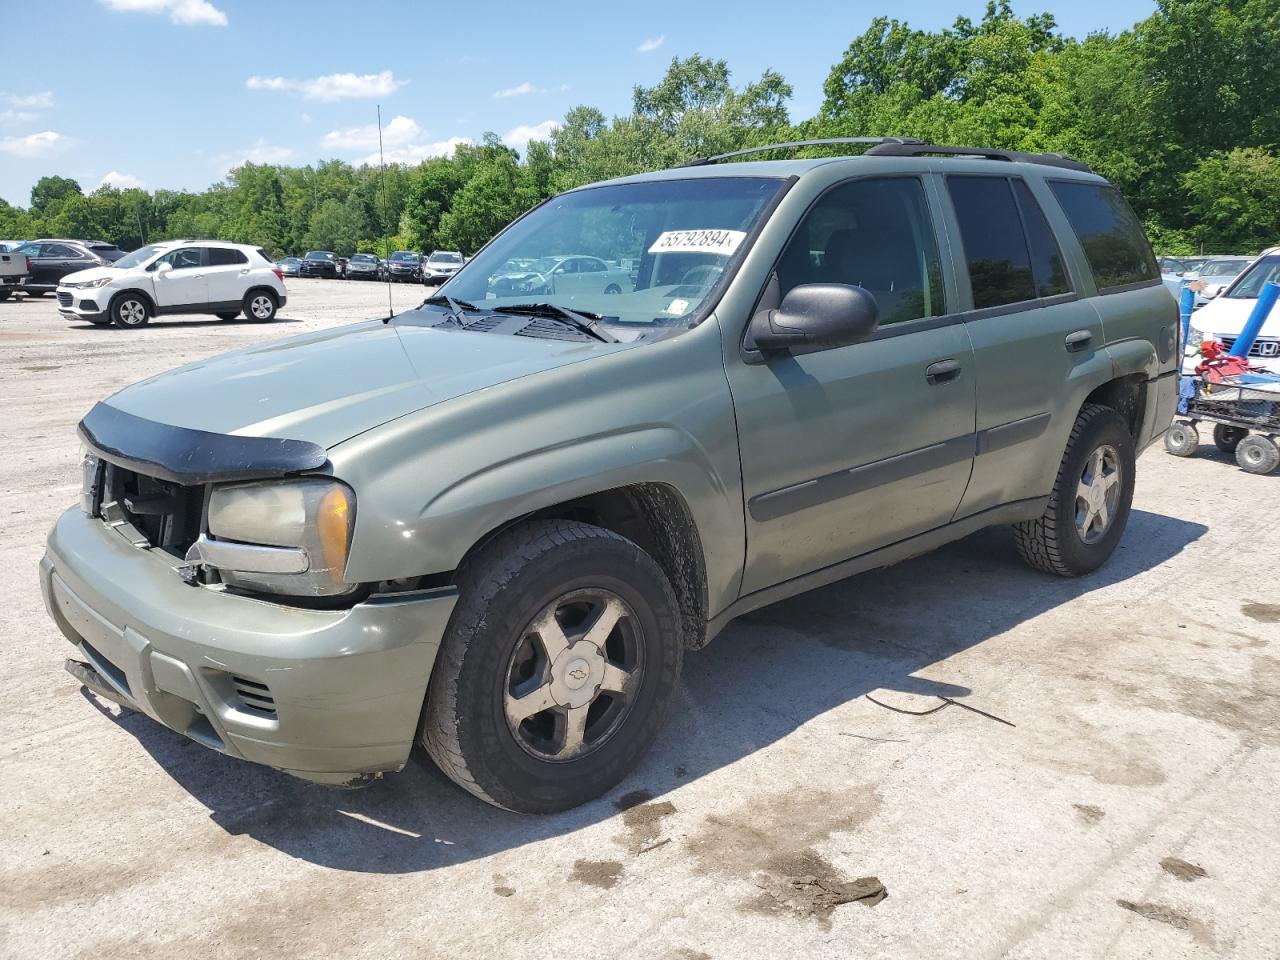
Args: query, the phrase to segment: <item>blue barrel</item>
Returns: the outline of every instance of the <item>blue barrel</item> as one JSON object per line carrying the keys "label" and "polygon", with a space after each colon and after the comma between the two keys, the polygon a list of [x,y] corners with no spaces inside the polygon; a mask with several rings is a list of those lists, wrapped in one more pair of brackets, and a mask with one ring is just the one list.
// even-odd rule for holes
{"label": "blue barrel", "polygon": [[1262,288],[1256,304],[1240,334],[1233,343],[1228,355],[1243,358],[1247,356],[1277,300],[1280,296],[1280,284],[1268,281]]}

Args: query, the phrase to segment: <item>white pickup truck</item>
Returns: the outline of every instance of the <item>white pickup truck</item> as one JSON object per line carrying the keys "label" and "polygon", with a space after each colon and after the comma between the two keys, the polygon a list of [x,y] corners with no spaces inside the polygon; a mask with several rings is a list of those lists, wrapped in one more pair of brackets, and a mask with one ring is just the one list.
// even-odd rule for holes
{"label": "white pickup truck", "polygon": [[30,273],[30,266],[28,258],[22,254],[5,252],[4,248],[0,245],[0,301],[7,300],[13,292],[21,290]]}

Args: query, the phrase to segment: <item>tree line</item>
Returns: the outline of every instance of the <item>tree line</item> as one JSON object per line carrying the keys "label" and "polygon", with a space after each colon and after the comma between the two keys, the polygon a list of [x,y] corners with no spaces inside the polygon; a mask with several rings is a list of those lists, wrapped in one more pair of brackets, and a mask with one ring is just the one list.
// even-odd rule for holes
{"label": "tree line", "polygon": [[978,22],[962,17],[943,30],[927,31],[881,16],[853,41],[825,80],[823,105],[815,116],[796,122],[788,112],[793,88],[772,69],[746,85],[735,86],[727,62],[698,55],[674,59],[659,84],[634,87],[630,114],[610,118],[592,106],[574,107],[547,141],[531,141],[522,155],[493,135],[414,165],[356,166],[336,159],[302,167],[246,163],[203,192],[101,188],[86,195],[73,179],[47,175],[33,187],[27,209],[0,202],[0,237],[58,236],[108,240],[127,248],[170,237],[212,238],[258,244],[275,256],[315,249],[382,252],[384,230],[393,249],[473,251],[513,218],[548,196],[583,183],[678,165],[696,157],[784,140],[847,136],[905,135],[936,143],[1061,152],[1083,160],[1120,187],[1145,222],[1161,253],[1253,252],[1280,241],[1280,25],[1276,0],[1159,0],[1156,12],[1127,31],[1067,38],[1049,13],[1018,18],[1006,0],[994,0]]}

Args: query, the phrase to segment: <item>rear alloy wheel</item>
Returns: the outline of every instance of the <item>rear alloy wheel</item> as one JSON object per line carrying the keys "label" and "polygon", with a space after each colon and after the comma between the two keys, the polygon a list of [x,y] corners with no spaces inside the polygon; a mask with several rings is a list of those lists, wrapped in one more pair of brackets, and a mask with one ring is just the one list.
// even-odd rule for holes
{"label": "rear alloy wheel", "polygon": [[1241,440],[1235,450],[1235,454],[1238,465],[1248,473],[1261,475],[1270,473],[1280,466],[1280,448],[1273,439],[1262,435],[1252,434]]}
{"label": "rear alloy wheel", "polygon": [[608,530],[579,522],[551,520],[526,523],[496,538],[463,566],[458,578],[460,596],[431,677],[420,737],[430,756],[450,778],[486,802],[520,813],[555,813],[600,796],[623,779],[653,741],[665,719],[678,681],[683,653],[680,613],[670,584],[659,565],[636,544]]}
{"label": "rear alloy wheel", "polygon": [[258,290],[250,292],[246,297],[243,312],[246,317],[256,322],[268,322],[274,319],[277,308],[276,301],[273,295],[265,291]]}
{"label": "rear alloy wheel", "polygon": [[1133,495],[1135,471],[1134,440],[1124,419],[1112,408],[1091,404],[1083,407],[1072,429],[1049,502],[1040,518],[1014,525],[1017,547],[1024,561],[1036,569],[1062,576],[1080,576],[1094,571],[1109,558],[1126,527]]}
{"label": "rear alloy wheel", "polygon": [[118,326],[124,328],[136,328],[144,325],[150,320],[150,304],[140,296],[133,294],[122,294],[112,301],[110,308],[111,320]]}
{"label": "rear alloy wheel", "polygon": [[1235,452],[1239,444],[1248,434],[1248,429],[1222,424],[1215,424],[1213,435],[1214,443],[1220,451],[1230,454]]}

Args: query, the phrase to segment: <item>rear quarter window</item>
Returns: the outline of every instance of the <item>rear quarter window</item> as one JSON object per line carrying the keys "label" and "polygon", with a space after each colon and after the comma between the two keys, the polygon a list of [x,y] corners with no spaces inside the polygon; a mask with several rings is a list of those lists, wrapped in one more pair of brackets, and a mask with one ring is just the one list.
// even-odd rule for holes
{"label": "rear quarter window", "polygon": [[1049,186],[1064,211],[1091,268],[1100,291],[1131,284],[1159,280],[1158,264],[1139,221],[1119,192],[1109,185],[1068,181],[1050,181]]}

